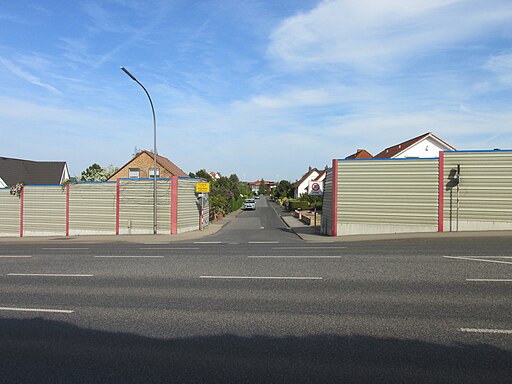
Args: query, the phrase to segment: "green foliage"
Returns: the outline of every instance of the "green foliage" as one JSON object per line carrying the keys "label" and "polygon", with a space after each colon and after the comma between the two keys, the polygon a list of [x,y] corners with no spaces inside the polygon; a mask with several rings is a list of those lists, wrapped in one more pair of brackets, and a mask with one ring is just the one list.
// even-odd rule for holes
{"label": "green foliage", "polygon": [[299,198],[299,200],[308,202],[312,207],[316,206],[317,207],[322,206],[323,196],[314,196],[304,193],[303,192]]}
{"label": "green foliage", "polygon": [[94,163],[81,173],[80,180],[83,181],[105,181],[116,172],[118,168],[110,164],[107,168],[102,168],[98,163]]}
{"label": "green foliage", "polygon": [[193,178],[200,178],[212,183],[213,179],[209,173],[204,169],[200,169],[202,170],[198,170],[195,174],[191,172],[190,174],[189,172],[189,176]]}
{"label": "green foliage", "polygon": [[279,181],[275,189],[274,190],[274,199],[278,199],[289,198],[293,197],[293,187],[291,183],[289,181],[285,180],[280,180],[282,181]]}
{"label": "green foliage", "polygon": [[265,184],[264,179],[261,179],[259,186],[258,193],[260,195],[266,195],[267,193],[266,185]]}
{"label": "green foliage", "polygon": [[288,199],[288,208],[291,212],[292,211],[299,209],[300,210],[309,208],[309,203],[306,201],[294,199],[290,199],[289,201]]}
{"label": "green foliage", "polygon": [[197,171],[196,173],[190,173],[188,176],[202,178],[210,182],[210,187],[211,191],[209,200],[210,204],[210,219],[213,220],[215,216],[220,214],[225,215],[237,210],[242,206],[243,200],[250,192],[249,187],[240,182],[237,175],[233,174],[228,177],[223,176],[218,179],[213,179],[209,174],[205,169]]}

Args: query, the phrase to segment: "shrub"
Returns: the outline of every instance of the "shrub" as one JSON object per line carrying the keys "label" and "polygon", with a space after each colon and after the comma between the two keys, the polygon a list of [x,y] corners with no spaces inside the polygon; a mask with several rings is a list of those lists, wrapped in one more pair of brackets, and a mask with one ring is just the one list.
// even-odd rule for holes
{"label": "shrub", "polygon": [[294,200],[290,199],[289,201],[288,199],[288,208],[290,211],[294,211],[298,209],[300,210],[309,208],[309,203],[306,201],[297,200],[293,199]]}

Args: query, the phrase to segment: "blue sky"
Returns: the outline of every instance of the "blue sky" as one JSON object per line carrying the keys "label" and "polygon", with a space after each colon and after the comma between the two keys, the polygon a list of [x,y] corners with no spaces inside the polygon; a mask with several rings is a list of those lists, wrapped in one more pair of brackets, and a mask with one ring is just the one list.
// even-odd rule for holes
{"label": "blue sky", "polygon": [[135,149],[153,149],[153,129],[149,103],[141,88],[119,69],[124,66],[144,84],[153,98],[157,117],[157,150],[187,172],[204,168],[226,174],[237,173],[241,179],[298,179],[310,166],[322,167],[363,147],[375,154],[384,148],[430,131],[458,149],[512,149],[512,2],[508,0],[342,0],[334,1],[292,0],[179,0],[157,1],[119,0],[91,1],[1,1],[0,18],[0,156],[37,160],[66,160],[74,176],[93,163],[121,166],[130,159]]}

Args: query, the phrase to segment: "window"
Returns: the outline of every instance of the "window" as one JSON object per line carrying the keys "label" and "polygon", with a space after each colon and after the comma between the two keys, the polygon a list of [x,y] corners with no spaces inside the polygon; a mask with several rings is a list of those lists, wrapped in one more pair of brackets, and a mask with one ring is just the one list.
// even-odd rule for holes
{"label": "window", "polygon": [[[149,177],[154,177],[154,168],[150,168],[149,171]],[[156,170],[156,176],[159,177],[160,177],[160,170],[158,167]]]}
{"label": "window", "polygon": [[129,168],[129,178],[139,178],[140,176],[140,169],[138,168]]}

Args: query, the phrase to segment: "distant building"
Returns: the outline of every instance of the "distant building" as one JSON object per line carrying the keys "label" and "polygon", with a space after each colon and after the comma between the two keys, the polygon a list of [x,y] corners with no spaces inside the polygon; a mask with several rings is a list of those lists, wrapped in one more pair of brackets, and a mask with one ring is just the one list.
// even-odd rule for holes
{"label": "distant building", "polygon": [[373,156],[367,151],[363,149],[357,149],[357,151],[353,154],[346,157],[345,159],[364,159],[373,158]]}
{"label": "distant building", "polygon": [[389,147],[385,149],[374,157],[375,159],[396,158],[434,158],[438,157],[440,151],[451,150],[456,150],[452,146],[439,138],[432,133],[429,132],[396,145]]}
{"label": "distant building", "polygon": [[221,178],[222,176],[220,172],[215,172],[213,171],[208,174],[212,177],[212,180],[217,180]]}
{"label": "distant building", "polygon": [[[258,194],[261,183],[261,180],[257,181],[251,182],[247,182],[247,184],[251,189],[251,190],[254,194]],[[271,181],[267,181],[263,180],[265,185],[266,190],[267,189],[270,189],[274,187],[275,185],[275,183]]]}
{"label": "distant building", "polygon": [[68,167],[66,162],[48,161],[37,161],[17,159],[4,157],[0,157],[0,188],[10,187],[18,183],[23,183],[27,185],[52,185],[61,184],[69,179],[69,174]]}
{"label": "distant building", "polygon": [[309,193],[308,188],[309,190],[309,182],[312,181],[323,182],[325,178],[326,174],[326,170],[321,170],[321,171],[316,168],[309,167],[308,171],[297,181],[293,185],[293,191],[295,199],[299,198],[301,194],[305,193]]}
{"label": "distant building", "polygon": [[[124,165],[107,180],[111,181],[120,178],[154,178],[154,160],[153,153],[149,151],[141,151],[128,162]],[[184,171],[168,159],[167,158],[157,154],[157,163],[156,176],[159,178],[169,178],[173,176],[188,176]]]}

